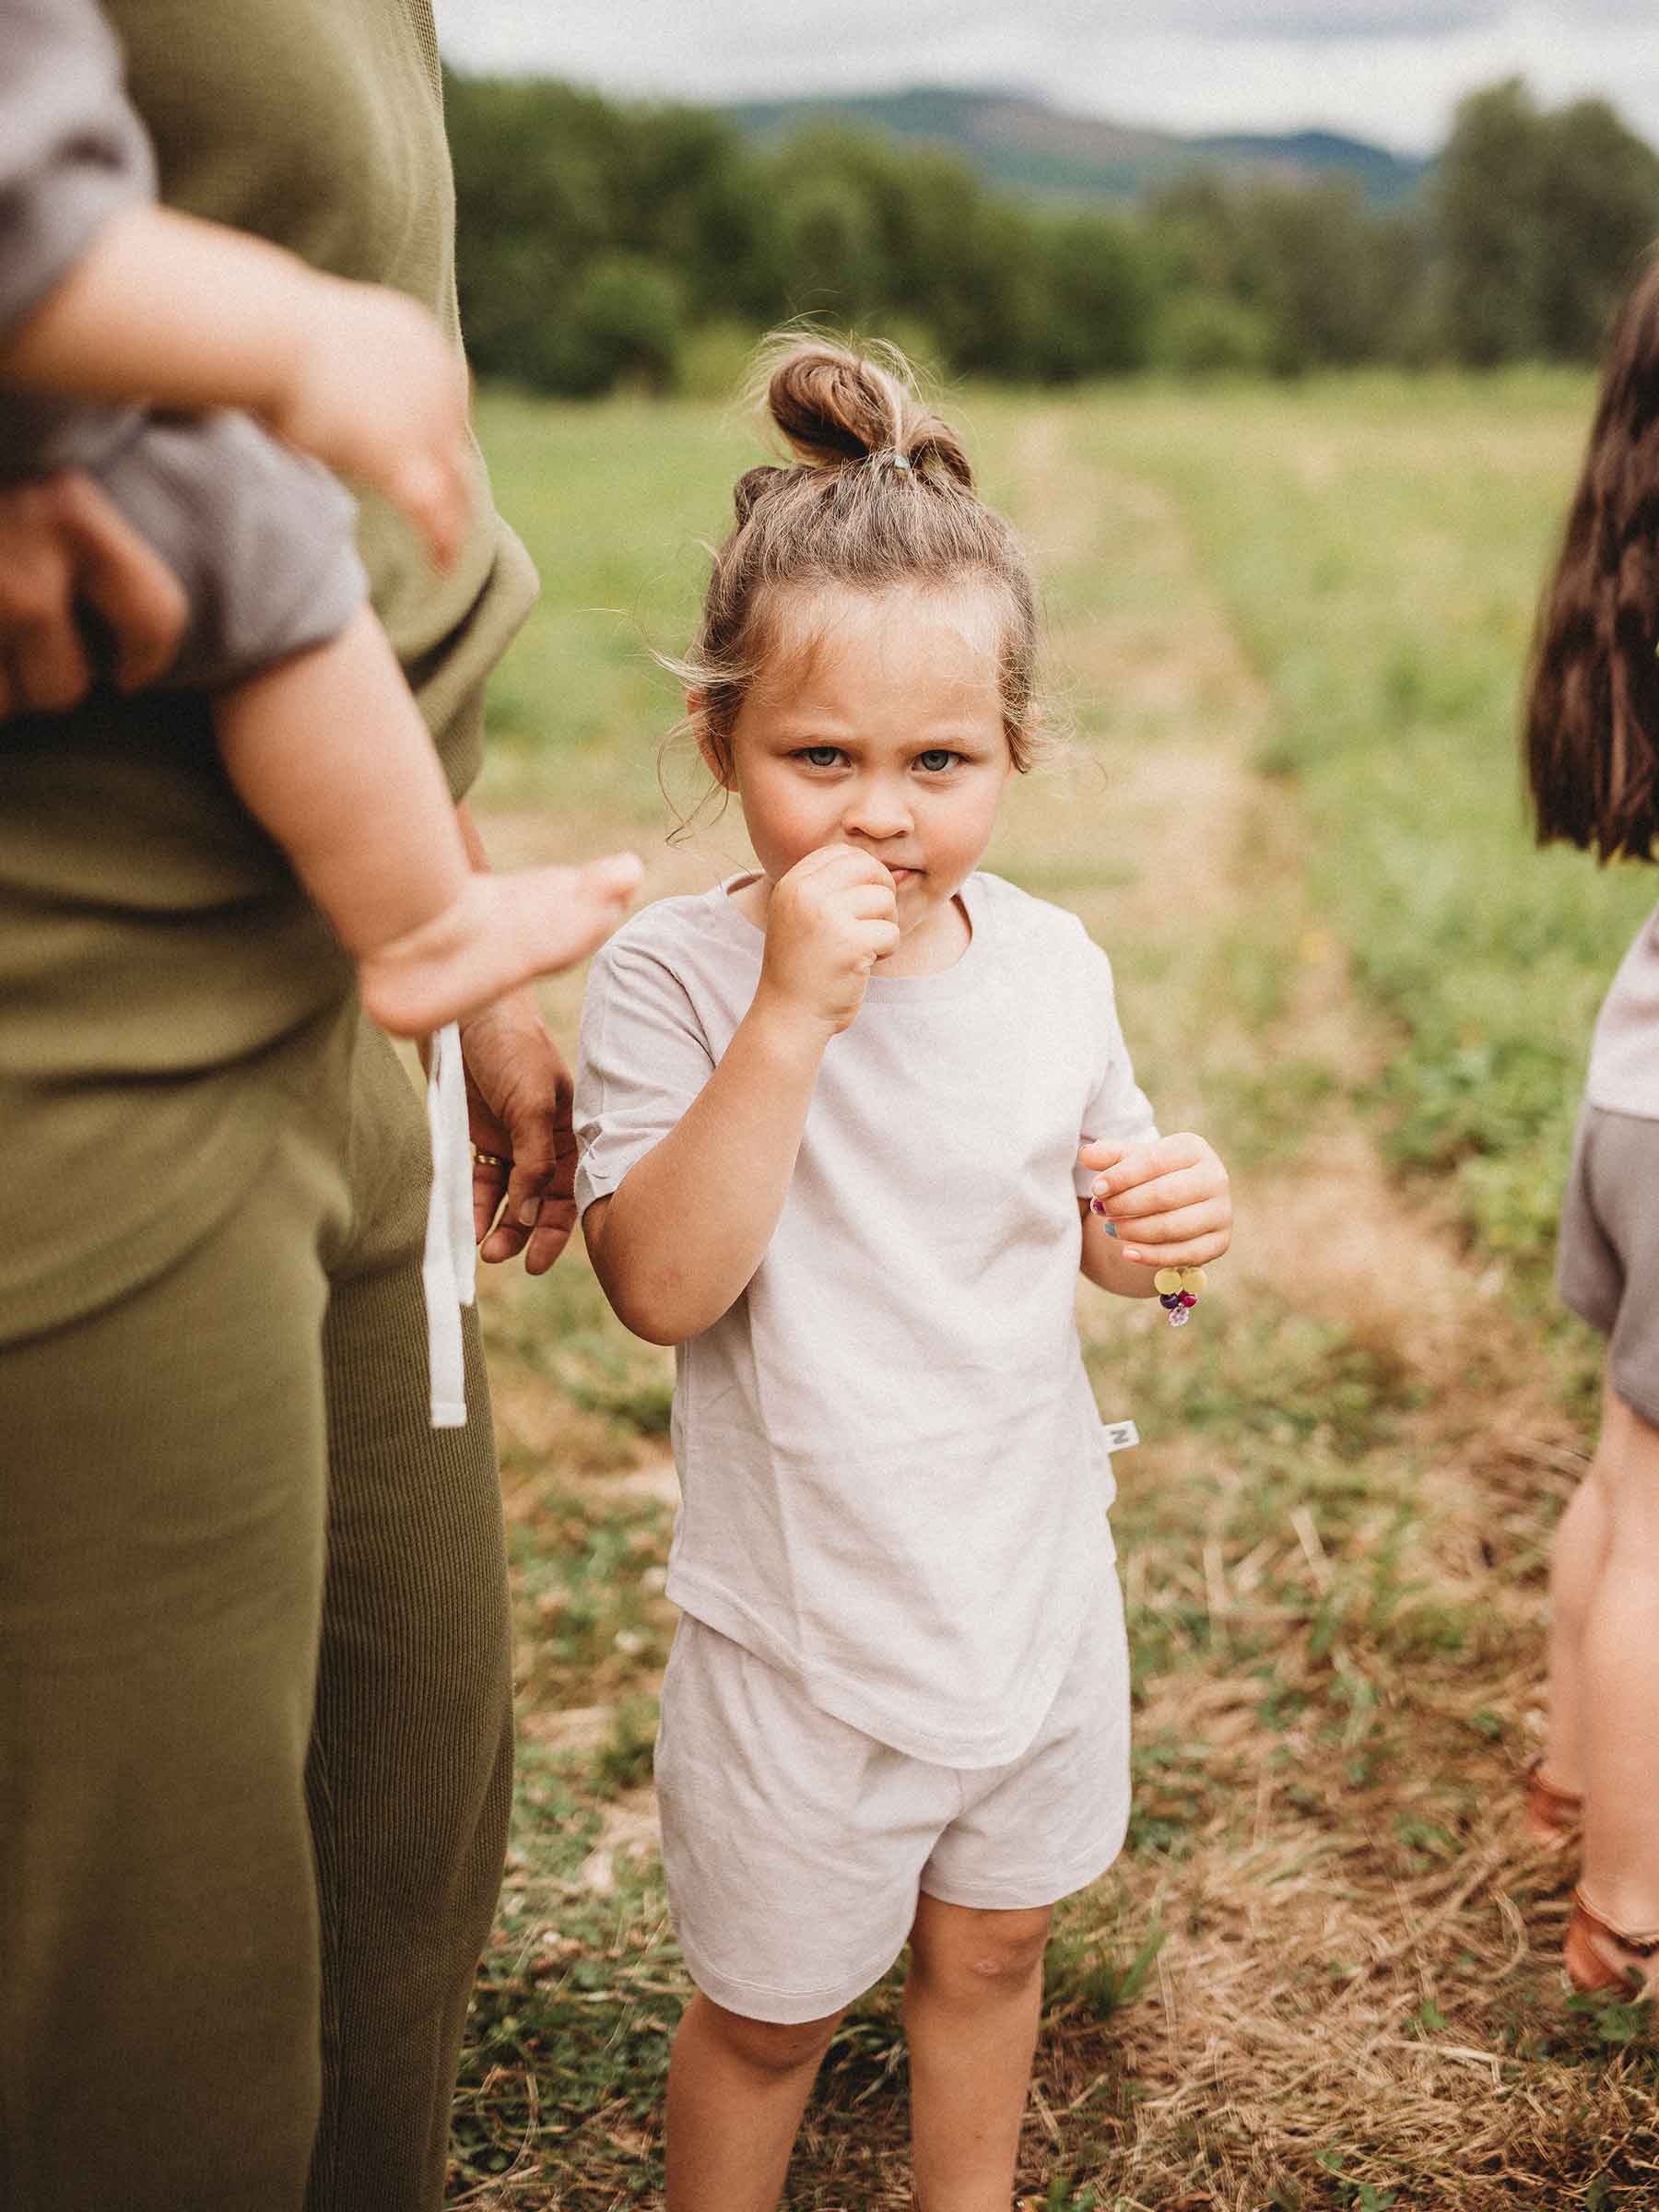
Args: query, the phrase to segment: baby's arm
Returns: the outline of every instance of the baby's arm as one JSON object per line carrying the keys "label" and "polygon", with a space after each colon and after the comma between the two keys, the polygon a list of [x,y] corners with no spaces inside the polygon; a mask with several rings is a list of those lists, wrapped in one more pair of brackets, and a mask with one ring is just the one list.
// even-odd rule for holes
{"label": "baby's arm", "polygon": [[427,312],[403,294],[319,274],[276,245],[169,210],[145,204],[112,214],[79,258],[0,351],[0,379],[21,388],[89,400],[136,401],[177,412],[237,407],[343,475],[373,484],[421,526],[439,559],[452,559],[459,547],[467,512],[465,367]]}
{"label": "baby's arm", "polygon": [[1222,1256],[1230,1242],[1231,1207],[1227,1170],[1207,1142],[1191,1132],[1129,1145],[1107,1141],[1085,1143],[1078,1156],[1084,1168],[1096,1171],[1091,1201],[1081,1201],[1083,1228],[1082,1271],[1099,1287],[1121,1295],[1146,1297],[1154,1294],[1154,1271],[1165,1267],[1197,1267]]}
{"label": "baby's arm", "polygon": [[620,918],[640,877],[640,862],[625,853],[580,868],[552,867],[500,876],[475,871],[429,736],[382,627],[365,607],[333,641],[288,659],[215,696],[214,712],[222,755],[238,794],[288,853],[309,892],[358,962],[360,993],[368,1013],[394,1033],[417,1037],[461,1017],[535,975],[570,965],[593,950]]}
{"label": "baby's arm", "polygon": [[774,887],[767,912],[765,953],[757,996],[707,1083],[671,1134],[629,1169],[617,1190],[588,1206],[582,1227],[595,1271],[617,1314],[634,1333],[654,1343],[677,1344],[711,1326],[738,1300],[760,1264],[785,1203],[824,1049],[857,1015],[871,968],[899,939],[891,877],[880,864],[849,847],[832,846],[810,853]]}

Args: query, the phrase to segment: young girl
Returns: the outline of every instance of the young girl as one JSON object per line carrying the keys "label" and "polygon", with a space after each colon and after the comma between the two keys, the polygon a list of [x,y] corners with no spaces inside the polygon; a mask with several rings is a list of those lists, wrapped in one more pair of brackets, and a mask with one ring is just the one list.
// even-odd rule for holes
{"label": "young girl", "polygon": [[[1547,1746],[1527,1778],[1528,1820],[1541,1841],[1565,1842],[1583,1821],[1583,1865],[1564,1946],[1567,1973],[1580,1990],[1632,1986],[1651,1994],[1659,1980],[1659,912],[1631,945],[1597,1019],[1560,1230],[1557,1284],[1567,1303],[1609,1336],[1601,1436],[1588,1474],[1564,1516],[1553,1549]],[[1651,264],[1624,308],[1611,342],[1600,398],[1559,559],[1543,601],[1525,721],[1527,763],[1540,842],[1560,838],[1599,857],[1652,860],[1659,819],[1659,261]]]}
{"label": "young girl", "polygon": [[697,1994],[677,2035],[667,2101],[672,2212],[770,2212],[813,2077],[843,2009],[911,1945],[906,1997],[917,2201],[937,2212],[1006,2212],[1039,2012],[1041,1955],[1053,1901],[1095,1879],[1120,1848],[1127,1812],[1127,1674],[1111,1536],[1109,1450],[1081,1361],[1074,1321],[1076,1272],[1129,1297],[1162,1291],[1175,1319],[1230,1240],[1226,1172],[1202,1138],[1158,1135],[1117,1027],[1110,965],[1073,917],[978,869],[1008,775],[1032,758],[1036,596],[1012,530],[979,500],[959,441],[900,378],[840,349],[806,343],[778,359],[768,404],[800,463],[744,475],[691,658],[690,719],[712,777],[739,798],[759,871],[647,910],[600,954],[588,992],[577,1093],[578,1200],[598,1277],[628,1326],[678,1351],[674,1440],[684,1497],[666,1587],[683,1613],[665,1685],[657,1766],[669,1897]]}

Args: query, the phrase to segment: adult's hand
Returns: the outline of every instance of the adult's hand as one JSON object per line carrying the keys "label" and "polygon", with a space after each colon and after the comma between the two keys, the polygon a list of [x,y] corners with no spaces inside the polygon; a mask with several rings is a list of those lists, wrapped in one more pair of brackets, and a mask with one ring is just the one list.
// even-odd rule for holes
{"label": "adult's hand", "polygon": [[508,994],[460,1024],[472,1142],[477,1150],[506,1164],[475,1161],[473,1182],[475,1226],[483,1261],[509,1262],[523,1253],[527,1274],[541,1275],[553,1265],[570,1239],[577,1218],[573,1195],[576,1153],[571,1119],[572,1081],[569,1069],[527,990]]}
{"label": "adult's hand", "polygon": [[185,593],[175,576],[89,478],[76,471],[0,489],[0,720],[20,712],[61,711],[76,704],[90,689],[94,674],[76,618],[77,603],[94,608],[108,627],[117,651],[116,679],[124,689],[139,689],[163,674],[176,653],[189,615]]}

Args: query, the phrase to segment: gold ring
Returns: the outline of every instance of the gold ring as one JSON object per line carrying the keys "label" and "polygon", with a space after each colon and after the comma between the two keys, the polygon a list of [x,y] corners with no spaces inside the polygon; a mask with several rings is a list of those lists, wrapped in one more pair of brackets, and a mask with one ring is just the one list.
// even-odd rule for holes
{"label": "gold ring", "polygon": [[475,1147],[471,1147],[475,1163],[492,1168],[511,1170],[512,1163],[512,1159]]}

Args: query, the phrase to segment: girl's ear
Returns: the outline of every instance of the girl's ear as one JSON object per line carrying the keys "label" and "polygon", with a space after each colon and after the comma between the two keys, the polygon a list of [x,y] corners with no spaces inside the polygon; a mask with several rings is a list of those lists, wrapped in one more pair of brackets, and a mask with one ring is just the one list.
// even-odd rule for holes
{"label": "girl's ear", "polygon": [[734,788],[732,767],[728,747],[719,742],[712,731],[706,716],[707,694],[700,689],[693,688],[686,692],[687,713],[704,765],[718,786],[728,792]]}

